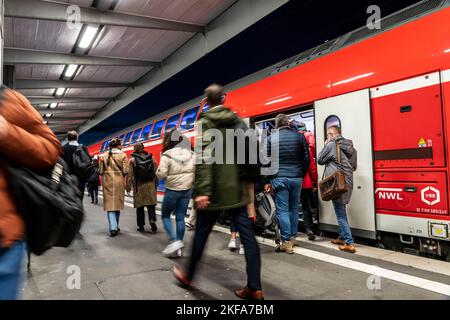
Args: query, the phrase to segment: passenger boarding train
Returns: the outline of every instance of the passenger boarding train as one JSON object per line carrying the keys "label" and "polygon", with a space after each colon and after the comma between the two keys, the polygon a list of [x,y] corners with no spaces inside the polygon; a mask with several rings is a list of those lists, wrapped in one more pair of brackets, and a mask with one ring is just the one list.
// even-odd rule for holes
{"label": "passenger boarding train", "polygon": [[[335,123],[342,128],[343,136],[352,140],[358,152],[358,167],[355,173],[354,191],[348,210],[349,223],[355,236],[372,240],[380,246],[450,259],[450,221],[448,192],[450,183],[450,143],[450,12],[449,1],[426,1],[381,20],[382,30],[370,30],[364,27],[291,58],[271,68],[265,69],[229,85],[225,103],[256,128],[270,127],[276,114],[282,112],[307,124],[308,129],[315,132],[317,153],[323,148],[327,127]],[[180,128],[191,139],[195,134],[195,123],[205,106],[199,98],[148,119],[131,128],[113,133],[104,141],[91,145],[89,149],[92,155],[100,154],[106,151],[111,138],[119,136],[123,141],[124,150],[129,156],[136,142],[142,142],[159,162],[163,133],[174,126]],[[336,232],[339,228],[330,202],[319,202],[319,230]],[[324,168],[319,165],[319,178]],[[163,195],[163,184],[158,193]]]}

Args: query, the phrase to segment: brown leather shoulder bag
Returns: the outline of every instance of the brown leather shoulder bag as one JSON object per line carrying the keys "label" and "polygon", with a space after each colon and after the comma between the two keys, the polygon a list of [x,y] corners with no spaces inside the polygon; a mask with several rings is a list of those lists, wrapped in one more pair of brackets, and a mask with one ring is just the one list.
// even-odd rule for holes
{"label": "brown leather shoulder bag", "polygon": [[[322,200],[325,201],[329,201],[337,198],[348,191],[347,186],[345,180],[345,176],[343,170],[337,170],[332,174],[322,179],[319,184],[319,188]],[[337,142],[337,159],[339,164],[341,164],[341,155],[340,144],[341,143]]]}

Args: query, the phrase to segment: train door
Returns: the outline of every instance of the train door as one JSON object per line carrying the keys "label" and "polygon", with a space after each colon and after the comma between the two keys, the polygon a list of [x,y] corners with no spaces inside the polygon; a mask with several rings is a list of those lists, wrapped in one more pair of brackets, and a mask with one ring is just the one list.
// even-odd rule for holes
{"label": "train door", "polygon": [[[357,151],[357,169],[354,173],[354,185],[352,197],[347,209],[348,220],[354,235],[369,238],[375,239],[376,235],[374,196],[373,161],[372,156],[372,140],[370,106],[370,95],[369,90],[362,90],[357,92],[347,94],[318,101],[314,104],[315,114],[315,126],[316,132],[317,156],[322,149],[326,136],[326,131],[329,126],[336,125],[342,129],[342,135],[346,138],[351,139]],[[334,231],[338,231],[338,226],[334,211],[331,202],[325,202],[319,199],[319,225],[321,230]],[[318,165],[319,181],[323,174],[324,166]]]}

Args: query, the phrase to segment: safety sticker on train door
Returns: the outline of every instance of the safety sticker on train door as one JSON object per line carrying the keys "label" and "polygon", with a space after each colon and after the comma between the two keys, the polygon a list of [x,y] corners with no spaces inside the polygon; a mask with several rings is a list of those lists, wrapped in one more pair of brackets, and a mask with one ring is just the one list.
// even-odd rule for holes
{"label": "safety sticker on train door", "polygon": [[424,138],[422,136],[418,143],[418,147],[420,148],[427,147],[427,144]]}

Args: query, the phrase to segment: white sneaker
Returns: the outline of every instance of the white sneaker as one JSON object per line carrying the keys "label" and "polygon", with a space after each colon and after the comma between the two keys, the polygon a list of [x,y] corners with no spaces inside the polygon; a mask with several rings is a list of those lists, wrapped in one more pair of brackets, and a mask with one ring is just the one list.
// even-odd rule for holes
{"label": "white sneaker", "polygon": [[244,255],[245,254],[244,247],[241,243],[240,247],[239,252],[240,255]]}
{"label": "white sneaker", "polygon": [[165,256],[170,256],[174,255],[177,251],[184,247],[184,245],[182,241],[178,240],[171,243],[163,250],[162,254]]}
{"label": "white sneaker", "polygon": [[177,250],[176,255],[178,257],[182,257],[182,249],[178,249],[180,250]]}
{"label": "white sneaker", "polygon": [[229,250],[234,251],[238,248],[237,245],[237,240],[235,239],[230,239],[228,246]]}

